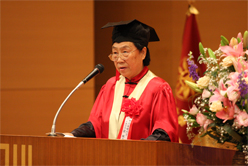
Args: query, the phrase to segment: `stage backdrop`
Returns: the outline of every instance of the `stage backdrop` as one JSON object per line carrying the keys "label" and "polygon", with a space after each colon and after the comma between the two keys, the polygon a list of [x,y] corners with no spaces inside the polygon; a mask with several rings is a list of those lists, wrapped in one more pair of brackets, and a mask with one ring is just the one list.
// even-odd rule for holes
{"label": "stage backdrop", "polygon": [[[67,102],[58,118],[56,131],[70,131],[87,120],[96,95],[107,79],[116,73],[113,64],[107,57],[111,50],[111,29],[101,29],[107,22],[133,19],[137,19],[155,28],[161,41],[148,44],[151,54],[151,63],[149,67],[154,73],[167,81],[174,91],[176,84],[178,67],[181,53],[183,32],[188,2],[187,1],[92,1],[1,1],[1,125],[1,133],[8,134],[43,135],[51,130],[52,121],[56,112],[60,105],[73,88],[93,69],[96,64],[101,63],[105,66],[105,71],[95,79],[82,86]],[[201,1],[194,3],[200,13],[197,17],[199,31],[203,45],[216,50],[220,41],[220,35],[225,35],[228,39],[240,32],[244,32],[247,28],[247,1]]]}
{"label": "stage backdrop", "polygon": [[[1,1],[1,133],[8,134],[43,135],[47,132],[50,132],[53,119],[60,105],[73,88],[94,68],[94,3],[91,1],[34,1]],[[94,81],[90,81],[75,92],[65,105],[60,114],[57,121],[57,131],[70,131],[79,125],[83,121],[87,120],[94,98]]]}

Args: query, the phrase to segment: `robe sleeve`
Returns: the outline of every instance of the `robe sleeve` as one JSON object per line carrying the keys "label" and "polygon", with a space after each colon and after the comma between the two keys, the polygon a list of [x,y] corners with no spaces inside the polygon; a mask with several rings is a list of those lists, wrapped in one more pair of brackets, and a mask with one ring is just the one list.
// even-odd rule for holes
{"label": "robe sleeve", "polygon": [[145,139],[140,139],[143,140],[150,140],[155,141],[159,140],[164,141],[171,141],[167,133],[162,129],[157,129],[152,133],[153,134],[149,136]]}
{"label": "robe sleeve", "polygon": [[71,132],[74,136],[79,137],[95,137],[99,138],[101,134],[101,113],[102,115],[101,109],[102,111],[101,107],[103,106],[103,97],[102,97],[104,92],[105,86],[106,85],[103,85],[94,103],[93,107],[91,111],[90,116],[87,123],[85,123],[81,124],[78,128],[75,129]]}
{"label": "robe sleeve", "polygon": [[178,142],[178,117],[177,115],[175,102],[172,91],[168,83],[164,82],[157,88],[159,88],[156,94],[155,95],[152,108],[152,113],[151,120],[153,125],[152,128],[152,133],[157,129],[162,129],[167,133],[169,137],[172,142]]}
{"label": "robe sleeve", "polygon": [[103,85],[95,101],[90,114],[88,121],[90,121],[94,127],[95,132],[96,136],[96,138],[101,138],[102,132],[102,110],[104,106],[104,93],[106,84],[104,85]]}
{"label": "robe sleeve", "polygon": [[71,133],[76,137],[94,137],[92,138],[96,137],[95,134],[94,128],[91,122],[89,120],[88,122],[81,124],[78,128],[74,129]]}

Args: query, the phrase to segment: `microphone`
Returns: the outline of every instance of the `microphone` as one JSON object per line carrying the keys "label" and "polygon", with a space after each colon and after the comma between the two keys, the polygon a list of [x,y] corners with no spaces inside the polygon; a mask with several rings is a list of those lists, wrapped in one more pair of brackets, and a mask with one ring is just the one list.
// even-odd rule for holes
{"label": "microphone", "polygon": [[101,64],[97,64],[92,72],[81,81],[84,83],[84,84],[90,80],[92,78],[98,74],[103,72],[104,68],[105,67]]}
{"label": "microphone", "polygon": [[92,72],[81,81],[70,93],[63,102],[59,108],[54,118],[53,123],[51,130],[51,132],[46,135],[51,136],[57,136],[57,134],[61,135],[61,133],[56,133],[55,131],[56,121],[59,114],[61,110],[66,102],[70,97],[79,87],[87,82],[91,79],[98,74],[103,72],[104,70],[104,66],[101,64],[97,64]]}

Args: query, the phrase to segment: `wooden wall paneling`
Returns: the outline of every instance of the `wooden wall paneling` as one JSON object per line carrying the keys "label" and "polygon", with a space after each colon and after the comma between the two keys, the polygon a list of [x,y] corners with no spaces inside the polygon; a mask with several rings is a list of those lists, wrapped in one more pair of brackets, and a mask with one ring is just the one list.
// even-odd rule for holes
{"label": "wooden wall paneling", "polygon": [[[71,91],[75,88],[78,83],[93,70],[94,66],[94,1],[1,1],[1,133],[12,134],[24,134],[45,135],[46,131],[50,133],[53,119],[60,105]],[[76,91],[64,106],[57,120],[57,126],[56,131],[68,132],[79,126],[83,122],[87,121],[94,99],[94,81],[93,79]]]}
{"label": "wooden wall paneling", "polygon": [[[10,134],[22,134],[29,135],[27,134],[38,135],[45,135],[46,133],[51,131],[51,128],[54,117],[61,104],[64,100],[71,90],[69,89],[49,90],[25,91],[27,90],[19,91],[1,91],[1,133]],[[56,126],[56,131],[64,132],[68,132],[79,126],[82,122],[87,122],[92,105],[93,105],[94,95],[91,89],[78,89],[69,99],[62,109],[57,119]]]}
{"label": "wooden wall paneling", "polygon": [[[1,72],[2,82],[1,89],[38,88],[57,88],[72,87],[91,71],[94,66],[93,62],[94,58],[93,17],[93,2],[89,1],[82,2],[78,1],[71,2],[67,1],[39,1],[35,2],[29,1],[8,1],[2,2],[2,23],[1,27],[2,53],[1,59],[2,63]],[[93,83],[85,84],[85,86],[93,88]]]}

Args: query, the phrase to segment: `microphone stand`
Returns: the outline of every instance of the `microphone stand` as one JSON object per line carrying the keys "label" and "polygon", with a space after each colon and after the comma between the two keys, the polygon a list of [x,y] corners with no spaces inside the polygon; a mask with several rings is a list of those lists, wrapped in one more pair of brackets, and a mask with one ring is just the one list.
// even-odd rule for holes
{"label": "microphone stand", "polygon": [[84,81],[81,81],[70,93],[63,102],[59,108],[54,118],[53,123],[51,130],[50,134],[49,132],[48,135],[49,136],[57,136],[58,133],[55,132],[55,127],[57,118],[60,112],[64,105],[70,97],[80,86],[84,84]]}
{"label": "microphone stand", "polygon": [[97,64],[99,65],[96,65],[93,71],[84,79],[76,86],[66,98],[61,105],[58,110],[54,118],[53,123],[51,130],[51,132],[46,134],[49,136],[57,136],[58,134],[61,135],[61,133],[56,133],[55,130],[56,121],[59,114],[62,108],[66,102],[75,91],[83,84],[84,84],[92,78],[98,74],[103,72],[104,68],[105,67],[101,64]]}

